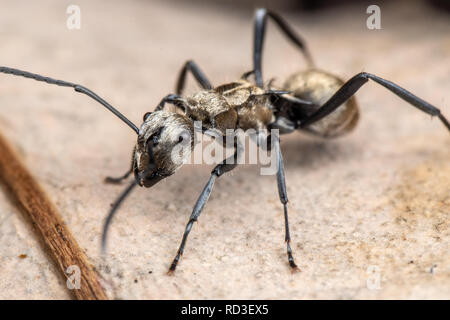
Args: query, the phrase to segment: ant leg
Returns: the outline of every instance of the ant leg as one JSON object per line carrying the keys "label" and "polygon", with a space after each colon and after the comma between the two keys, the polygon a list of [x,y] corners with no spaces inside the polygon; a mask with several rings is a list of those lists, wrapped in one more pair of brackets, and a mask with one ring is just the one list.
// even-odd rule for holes
{"label": "ant leg", "polygon": [[131,168],[123,175],[119,177],[109,177],[111,176],[106,177],[104,181],[105,183],[114,184],[119,184],[124,180],[128,178],[132,172],[132,168]]}
{"label": "ant leg", "polygon": [[133,171],[134,167],[135,159],[135,147],[133,150],[131,162],[131,165],[128,171],[123,175],[119,177],[106,177],[104,181],[105,183],[114,184],[119,184],[124,180],[128,178]]}
{"label": "ant leg", "polygon": [[248,77],[250,77],[250,75],[254,75],[255,71],[253,70],[249,71],[248,71],[243,74],[242,73],[241,80],[248,80]]}
{"label": "ant leg", "polygon": [[184,89],[187,73],[187,71],[191,72],[194,77],[203,89],[212,89],[212,85],[204,74],[195,62],[189,59],[184,65],[179,74],[176,87],[176,94],[169,94],[163,98],[154,111],[159,111],[164,109],[165,103],[168,103],[172,104],[183,111],[187,110],[186,109],[184,101],[181,95]]}
{"label": "ant leg", "polygon": [[278,191],[280,200],[283,205],[284,209],[285,227],[285,239],[287,246],[287,253],[289,265],[294,269],[297,269],[297,265],[295,264],[290,245],[290,240],[291,242],[289,227],[287,206],[288,200],[286,188],[284,168],[282,155],[280,147],[279,136],[273,136],[274,140],[274,152],[276,152],[278,169],[277,170],[277,179]]}
{"label": "ant leg", "polygon": [[263,88],[262,67],[262,51],[264,40],[267,18],[271,18],[281,30],[289,39],[293,43],[299,48],[305,57],[310,67],[314,66],[313,60],[305,43],[300,36],[296,34],[283,18],[276,14],[264,8],[260,8],[255,12],[254,33],[253,62],[254,63],[255,77],[257,86]]}
{"label": "ant leg", "polygon": [[133,180],[133,181],[120,195],[115,201],[112,206],[111,209],[108,214],[104,221],[103,230],[101,241],[101,249],[102,253],[106,253],[107,236],[110,224],[111,224],[113,218],[117,212],[117,211],[123,202],[128,196],[134,188],[138,185],[138,181],[137,180]]}
{"label": "ant leg", "polygon": [[180,259],[182,254],[183,254],[185,245],[189,234],[195,221],[197,220],[201,213],[205,205],[208,200],[214,185],[216,179],[225,173],[230,171],[237,166],[238,148],[235,144],[235,152],[233,156],[224,160],[212,170],[211,175],[208,181],[198,199],[193,209],[192,213],[186,226],[182,240],[176,255],[170,267],[168,272],[169,274],[174,272]]}
{"label": "ant leg", "polygon": [[190,60],[184,64],[184,65],[179,74],[176,87],[176,94],[181,95],[183,91],[187,74],[187,71],[190,71],[200,85],[203,89],[208,89],[208,90],[213,88],[210,82],[205,75],[194,61]]}
{"label": "ant leg", "polygon": [[370,79],[386,88],[410,104],[422,111],[433,116],[437,116],[450,132],[450,122],[442,115],[441,111],[437,108],[408,91],[394,83],[369,73],[362,72],[356,75],[345,83],[326,103],[304,121],[300,123],[300,128],[304,128],[320,120],[328,115],[335,110],[353,95]]}
{"label": "ant leg", "polygon": [[164,97],[155,109],[155,111],[159,111],[164,109],[166,103],[169,103],[180,109],[185,112],[186,110],[185,100],[180,96],[175,94],[168,94],[168,95]]}

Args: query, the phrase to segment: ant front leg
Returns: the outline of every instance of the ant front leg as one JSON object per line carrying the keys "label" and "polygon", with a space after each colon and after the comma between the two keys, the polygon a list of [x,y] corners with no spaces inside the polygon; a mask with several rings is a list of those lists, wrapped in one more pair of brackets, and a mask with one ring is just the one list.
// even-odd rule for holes
{"label": "ant front leg", "polygon": [[194,77],[200,86],[204,89],[209,90],[213,88],[210,82],[205,75],[194,61],[188,60],[184,65],[179,74],[176,87],[176,94],[181,95],[184,89],[187,73],[187,71],[191,72]]}
{"label": "ant front leg", "polygon": [[290,239],[290,234],[288,216],[288,212],[287,205],[288,201],[285,178],[283,159],[280,147],[280,141],[278,135],[273,135],[273,147],[272,151],[276,152],[277,162],[277,183],[279,196],[280,200],[283,205],[284,212],[285,226],[285,239],[287,247],[287,253],[289,265],[294,269],[299,269],[295,263],[290,245],[291,237]]}
{"label": "ant front leg", "polygon": [[110,184],[119,184],[124,180],[128,178],[132,172],[132,169],[130,169],[123,175],[119,177],[113,177],[109,176],[105,177],[105,178],[104,182]]}
{"label": "ant front leg", "polygon": [[236,143],[235,148],[235,152],[233,156],[224,160],[212,170],[211,175],[208,181],[198,199],[195,205],[191,215],[185,229],[183,237],[180,246],[174,259],[169,269],[168,273],[170,274],[174,272],[181,257],[183,253],[187,238],[193,226],[194,222],[196,222],[202,211],[205,205],[208,200],[213,188],[216,179],[225,173],[230,171],[237,166],[238,152],[238,146]]}
{"label": "ant front leg", "polygon": [[314,66],[313,60],[309,52],[305,43],[301,37],[294,32],[292,28],[288,25],[286,21],[276,14],[263,8],[257,10],[255,14],[254,31],[254,38],[253,57],[255,78],[257,86],[263,88],[262,65],[262,54],[267,18],[270,18],[288,38],[291,42],[299,48],[305,57],[310,67]]}
{"label": "ant front leg", "polygon": [[131,164],[131,166],[129,170],[123,175],[119,177],[109,177],[111,176],[106,177],[104,181],[105,183],[114,184],[119,184],[130,176],[134,169],[135,157],[135,149],[133,149]]}
{"label": "ant front leg", "polygon": [[344,103],[360,89],[370,79],[391,91],[399,97],[420,110],[432,116],[437,116],[448,130],[450,131],[450,124],[438,108],[423,100],[405,89],[390,81],[381,78],[372,74],[363,72],[356,75],[345,83],[329,100],[300,124],[300,128],[304,128],[322,119],[331,113]]}

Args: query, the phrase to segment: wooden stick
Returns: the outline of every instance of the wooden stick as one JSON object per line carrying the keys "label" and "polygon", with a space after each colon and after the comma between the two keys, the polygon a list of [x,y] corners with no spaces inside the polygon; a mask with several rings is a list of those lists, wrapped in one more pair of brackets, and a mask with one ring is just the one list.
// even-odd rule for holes
{"label": "wooden stick", "polygon": [[73,295],[78,299],[83,299],[95,300],[99,299],[106,300],[107,296],[98,281],[98,276],[91,266],[88,262],[86,257],[63,221],[61,215],[49,199],[44,191],[38,183],[29,172],[18,155],[0,133],[0,179],[2,179],[10,190],[12,194],[31,218],[49,250],[52,257],[63,275],[65,279],[71,275],[66,273],[68,266],[78,266],[80,273],[80,288],[70,290]]}

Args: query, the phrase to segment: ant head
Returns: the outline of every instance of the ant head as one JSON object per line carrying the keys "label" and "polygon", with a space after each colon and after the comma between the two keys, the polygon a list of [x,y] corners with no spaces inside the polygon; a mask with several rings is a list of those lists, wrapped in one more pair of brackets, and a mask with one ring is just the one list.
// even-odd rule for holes
{"label": "ant head", "polygon": [[184,115],[170,112],[160,111],[157,111],[145,114],[143,123],[139,131],[138,141],[135,150],[134,159],[134,172],[136,180],[141,186],[150,187],[166,177],[171,175],[187,161],[194,146],[194,128],[192,122]]}

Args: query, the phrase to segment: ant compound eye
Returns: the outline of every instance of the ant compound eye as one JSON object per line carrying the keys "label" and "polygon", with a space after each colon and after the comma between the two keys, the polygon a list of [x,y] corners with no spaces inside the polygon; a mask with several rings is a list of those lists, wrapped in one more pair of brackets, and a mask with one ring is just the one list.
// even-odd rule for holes
{"label": "ant compound eye", "polygon": [[[147,143],[150,147],[151,144],[153,147],[157,146],[160,140],[161,133],[163,129],[164,128],[160,128],[157,132],[154,133],[148,138]],[[149,143],[150,142],[152,143]]]}
{"label": "ant compound eye", "polygon": [[191,138],[191,136],[189,132],[185,131],[184,131],[179,135],[178,142],[179,143],[180,143],[184,141],[186,143],[190,142]]}
{"label": "ant compound eye", "polygon": [[159,137],[158,135],[154,135],[152,138],[153,144],[153,146],[157,146],[159,142]]}
{"label": "ant compound eye", "polygon": [[146,121],[148,117],[152,114],[152,112],[149,112],[145,113],[143,117],[143,121]]}

